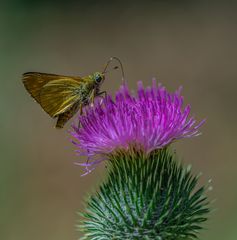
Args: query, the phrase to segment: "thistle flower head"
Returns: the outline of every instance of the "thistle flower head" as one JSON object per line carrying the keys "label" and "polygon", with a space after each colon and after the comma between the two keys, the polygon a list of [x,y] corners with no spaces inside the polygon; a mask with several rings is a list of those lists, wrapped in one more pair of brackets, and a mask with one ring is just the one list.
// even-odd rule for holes
{"label": "thistle flower head", "polygon": [[91,106],[86,109],[84,114],[79,116],[80,127],[74,124],[71,134],[78,141],[73,141],[78,148],[79,155],[84,155],[88,157],[88,163],[80,164],[88,167],[97,164],[106,158],[103,156],[119,149],[128,150],[131,146],[136,147],[148,154],[156,149],[160,149],[179,139],[200,135],[198,130],[204,121],[197,124],[193,117],[189,117],[190,109],[189,105],[183,107],[183,97],[180,95],[181,87],[175,93],[170,93],[161,85],[157,85],[154,79],[151,87],[144,88],[142,82],[138,82],[138,87],[137,94],[133,95],[126,85],[122,85],[117,93],[114,100],[111,96],[107,96],[102,103],[98,102],[92,107]]}
{"label": "thistle flower head", "polygon": [[192,137],[199,134],[199,128],[204,121],[197,123],[193,117],[189,117],[190,111],[190,106],[183,106],[183,98],[180,94],[181,88],[173,93],[168,93],[165,88],[153,81],[152,87],[143,88],[141,81],[138,85],[137,94],[132,94],[126,85],[121,86],[114,99],[109,95],[101,102],[97,101],[94,105],[86,108],[84,114],[79,116],[80,125],[73,125],[72,135],[77,141],[73,142],[78,146],[78,154],[88,156],[88,162],[80,164],[86,167],[86,174],[92,170],[88,168],[108,158],[108,170],[106,180],[100,184],[99,190],[88,199],[86,211],[82,215],[83,219],[78,229],[84,232],[82,239],[138,239],[179,240],[196,239],[198,230],[202,229],[201,223],[207,220],[207,215],[209,211],[209,203],[206,196],[206,187],[197,188],[198,177],[192,175],[189,168],[186,168],[179,164],[175,156],[166,146],[179,139]]}

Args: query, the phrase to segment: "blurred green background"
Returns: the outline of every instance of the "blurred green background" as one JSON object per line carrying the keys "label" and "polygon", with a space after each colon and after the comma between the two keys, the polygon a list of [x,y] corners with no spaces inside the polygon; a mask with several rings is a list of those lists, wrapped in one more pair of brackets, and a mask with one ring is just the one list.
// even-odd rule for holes
{"label": "blurred green background", "polygon": [[[136,81],[143,80],[145,85],[151,84],[151,77],[157,77],[171,92],[183,84],[185,101],[192,104],[192,112],[198,120],[207,118],[207,122],[202,128],[203,135],[190,140],[182,140],[174,146],[183,162],[192,164],[194,173],[203,172],[201,183],[207,182],[209,178],[213,179],[213,191],[209,193],[210,199],[218,199],[212,206],[217,210],[210,215],[210,220],[205,224],[206,230],[201,233],[200,239],[209,240],[237,240],[237,191],[236,182],[237,178],[235,150],[236,146],[236,128],[237,47],[237,25],[236,4],[232,1],[115,1],[65,1],[49,3],[51,1],[22,1],[0,1],[0,113],[0,150],[1,157],[0,166],[0,240],[7,240],[66,240],[77,239],[80,234],[75,231],[75,224],[78,219],[75,211],[83,209],[82,201],[88,192],[94,188],[105,173],[103,165],[87,177],[81,177],[82,169],[72,163],[78,159],[74,152],[75,148],[69,141],[69,124],[62,130],[53,129],[55,123],[26,92],[21,81],[22,72],[34,71],[83,76],[102,69],[106,61],[112,56],[120,57],[124,65],[126,77],[131,88],[136,88]],[[113,93],[119,88],[121,76],[119,70],[108,74],[103,89]]]}

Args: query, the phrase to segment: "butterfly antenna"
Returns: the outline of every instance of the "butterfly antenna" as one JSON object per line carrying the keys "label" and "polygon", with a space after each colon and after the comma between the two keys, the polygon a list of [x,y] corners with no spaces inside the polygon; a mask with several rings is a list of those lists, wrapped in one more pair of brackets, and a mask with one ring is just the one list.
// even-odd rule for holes
{"label": "butterfly antenna", "polygon": [[[123,85],[125,82],[125,78],[123,66],[121,60],[117,57],[111,57],[108,61],[104,69],[103,73],[106,73],[106,71],[110,63],[114,60],[115,60],[119,63],[122,75],[122,81]],[[119,66],[115,66],[114,69],[117,69],[118,67]]]}

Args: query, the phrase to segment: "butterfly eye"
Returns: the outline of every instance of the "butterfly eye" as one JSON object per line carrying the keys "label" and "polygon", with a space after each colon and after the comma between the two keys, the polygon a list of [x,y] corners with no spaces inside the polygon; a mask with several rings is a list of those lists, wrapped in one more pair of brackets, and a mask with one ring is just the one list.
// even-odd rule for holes
{"label": "butterfly eye", "polygon": [[96,76],[95,80],[98,84],[99,83],[102,81],[102,78],[99,74],[98,76]]}

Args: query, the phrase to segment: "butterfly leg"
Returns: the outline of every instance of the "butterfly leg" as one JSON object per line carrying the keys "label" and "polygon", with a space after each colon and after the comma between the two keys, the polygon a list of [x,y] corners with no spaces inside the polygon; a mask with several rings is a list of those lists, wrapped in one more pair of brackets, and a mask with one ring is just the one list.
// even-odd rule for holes
{"label": "butterfly leg", "polygon": [[[107,98],[107,92],[105,91],[101,91],[103,92],[100,92],[97,94],[97,98],[98,97],[102,98],[100,104],[104,103],[103,102],[103,99],[106,98]],[[105,96],[102,96],[103,95]]]}
{"label": "butterfly leg", "polygon": [[95,93],[95,89],[93,89],[91,94],[89,98],[89,104],[90,102],[92,107],[94,105]]}
{"label": "butterfly leg", "polygon": [[[95,94],[95,90],[93,89],[90,95],[88,101],[90,105],[91,103],[92,107],[94,104]],[[83,103],[81,103],[79,107],[80,111],[80,115],[84,114],[83,113]],[[79,120],[78,127],[79,129],[81,125],[80,121]]]}
{"label": "butterfly leg", "polygon": [[79,107],[80,111],[79,112],[81,116],[83,113],[83,104],[81,103]]}
{"label": "butterfly leg", "polygon": [[103,92],[100,92],[96,95],[99,96],[100,96],[104,94],[104,97],[107,98],[107,92],[105,91],[101,91]]}
{"label": "butterfly leg", "polygon": [[[82,115],[83,113],[83,106],[82,102],[79,106],[79,114]],[[79,129],[81,127],[81,123],[79,119],[78,126]]]}

